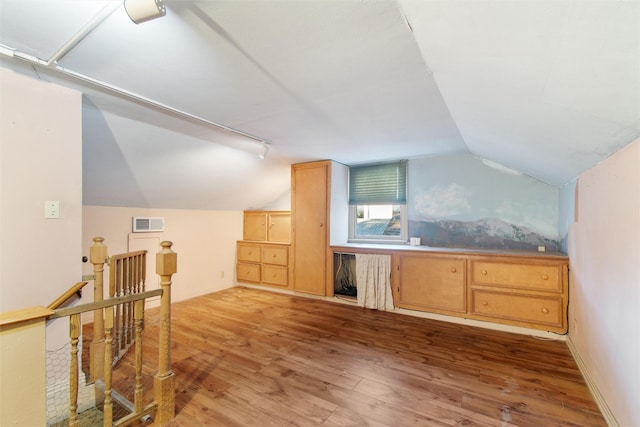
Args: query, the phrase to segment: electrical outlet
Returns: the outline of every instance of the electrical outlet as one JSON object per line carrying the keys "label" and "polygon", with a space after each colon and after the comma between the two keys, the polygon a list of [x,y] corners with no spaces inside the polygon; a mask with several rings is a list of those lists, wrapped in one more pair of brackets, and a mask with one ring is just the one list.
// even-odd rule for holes
{"label": "electrical outlet", "polygon": [[225,276],[225,275],[224,271],[220,271],[220,278],[224,278]]}

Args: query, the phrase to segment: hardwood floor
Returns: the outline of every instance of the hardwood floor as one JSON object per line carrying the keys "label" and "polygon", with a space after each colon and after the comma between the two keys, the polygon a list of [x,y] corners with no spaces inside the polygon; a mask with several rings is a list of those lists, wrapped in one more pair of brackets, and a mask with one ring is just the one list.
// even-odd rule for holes
{"label": "hardwood floor", "polygon": [[[238,287],[173,304],[172,309],[172,364],[176,379],[176,416],[172,426],[426,426],[606,426],[565,343],[506,333],[247,288]],[[145,354],[157,354],[157,310],[148,310],[144,340]],[[130,362],[126,358],[119,364],[117,382],[131,381]],[[154,367],[149,365],[145,369],[150,386]]]}

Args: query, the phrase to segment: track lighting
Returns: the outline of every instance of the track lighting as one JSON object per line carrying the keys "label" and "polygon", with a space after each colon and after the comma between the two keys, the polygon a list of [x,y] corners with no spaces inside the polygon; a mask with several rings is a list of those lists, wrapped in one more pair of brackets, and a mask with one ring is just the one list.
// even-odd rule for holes
{"label": "track lighting", "polygon": [[165,16],[166,12],[166,8],[163,0],[124,0],[124,7],[127,14],[133,22],[137,24],[160,17]]}
{"label": "track lighting", "polygon": [[270,148],[270,144],[268,142],[264,141],[262,141],[262,145],[263,149],[259,156],[260,159],[265,159],[268,153]]}

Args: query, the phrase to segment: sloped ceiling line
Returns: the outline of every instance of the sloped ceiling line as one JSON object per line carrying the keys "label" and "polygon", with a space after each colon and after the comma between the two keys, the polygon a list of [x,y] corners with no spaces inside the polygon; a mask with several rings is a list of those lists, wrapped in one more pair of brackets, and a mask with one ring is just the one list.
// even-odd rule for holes
{"label": "sloped ceiling line", "polygon": [[47,60],[47,67],[57,63],[80,43],[111,15],[120,7],[120,2],[113,2],[108,4],[95,15],[75,34],[59,49]]}
{"label": "sloped ceiling line", "polygon": [[[167,16],[135,26],[121,7],[65,54],[61,48],[106,6],[121,0],[81,2],[74,0],[0,0],[0,44],[15,47],[0,55],[1,65],[23,74],[82,91],[85,108],[84,169],[104,172],[102,179],[132,187],[140,186],[150,206],[258,208],[287,191],[288,164],[329,158],[345,164],[437,156],[467,151],[559,187],[640,135],[640,0],[619,2],[571,0],[560,2],[484,0],[365,0],[240,0],[166,0]],[[133,203],[123,192],[95,186],[89,171],[85,188],[89,202],[118,206]],[[177,180],[156,199],[152,173],[170,159]],[[100,155],[101,144],[111,144],[109,152],[122,153],[121,165],[134,173],[122,175],[108,166],[109,156]],[[25,65],[38,58],[57,58],[68,74],[44,64]],[[277,142],[265,161],[257,159],[262,140]],[[244,136],[214,127],[218,124],[242,132]],[[106,87],[122,89],[117,94]]]}
{"label": "sloped ceiling line", "polygon": [[96,79],[81,74],[62,66],[58,65],[49,66],[47,61],[37,58],[11,48],[4,46],[0,46],[0,54],[6,55],[12,57],[25,61],[36,67],[44,67],[80,81],[108,91],[131,100],[136,101],[167,112],[180,117],[192,120],[221,129],[228,132],[248,138],[260,144],[260,149],[264,142],[268,142],[265,139],[233,128],[195,115],[156,101]]}

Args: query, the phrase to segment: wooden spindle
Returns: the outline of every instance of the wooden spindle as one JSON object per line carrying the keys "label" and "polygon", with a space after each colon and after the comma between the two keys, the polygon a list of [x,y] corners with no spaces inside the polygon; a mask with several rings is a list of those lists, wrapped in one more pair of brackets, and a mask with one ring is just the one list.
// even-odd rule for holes
{"label": "wooden spindle", "polygon": [[[94,317],[93,340],[90,347],[90,373],[92,381],[102,378],[103,374],[104,348],[104,323],[102,310],[94,310]],[[94,244],[90,247],[90,260],[93,265],[94,277],[94,302],[103,301],[104,267],[107,257],[107,246],[103,245],[104,238],[96,236],[93,240]]]}
{"label": "wooden spindle", "polygon": [[159,355],[158,372],[154,379],[154,397],[159,406],[156,416],[156,422],[161,426],[175,417],[175,378],[171,368],[170,344],[171,336],[171,276],[177,272],[177,254],[171,250],[172,242],[168,241],[161,242],[162,250],[156,254],[156,273],[160,276],[162,292],[160,310]]}
{"label": "wooden spindle", "polygon": [[78,345],[81,328],[81,323],[80,314],[75,314],[70,316],[69,320],[70,332],[69,331],[71,346],[70,357],[69,386],[69,427],[78,427],[79,425],[77,409],[78,409],[78,393],[79,373],[78,350]]}
{"label": "wooden spindle", "polygon": [[137,414],[143,410],[143,398],[142,369],[143,358],[142,347],[142,333],[143,331],[142,322],[144,314],[144,300],[139,300],[134,302],[135,343],[135,366],[136,372],[135,381],[134,404],[134,410]]}
{"label": "wooden spindle", "polygon": [[113,348],[112,344],[113,336],[114,314],[113,307],[109,307],[105,309],[105,351],[103,363],[104,369],[104,405],[103,409],[104,419],[104,426],[107,427],[112,426],[113,413],[112,392],[112,378]]}

